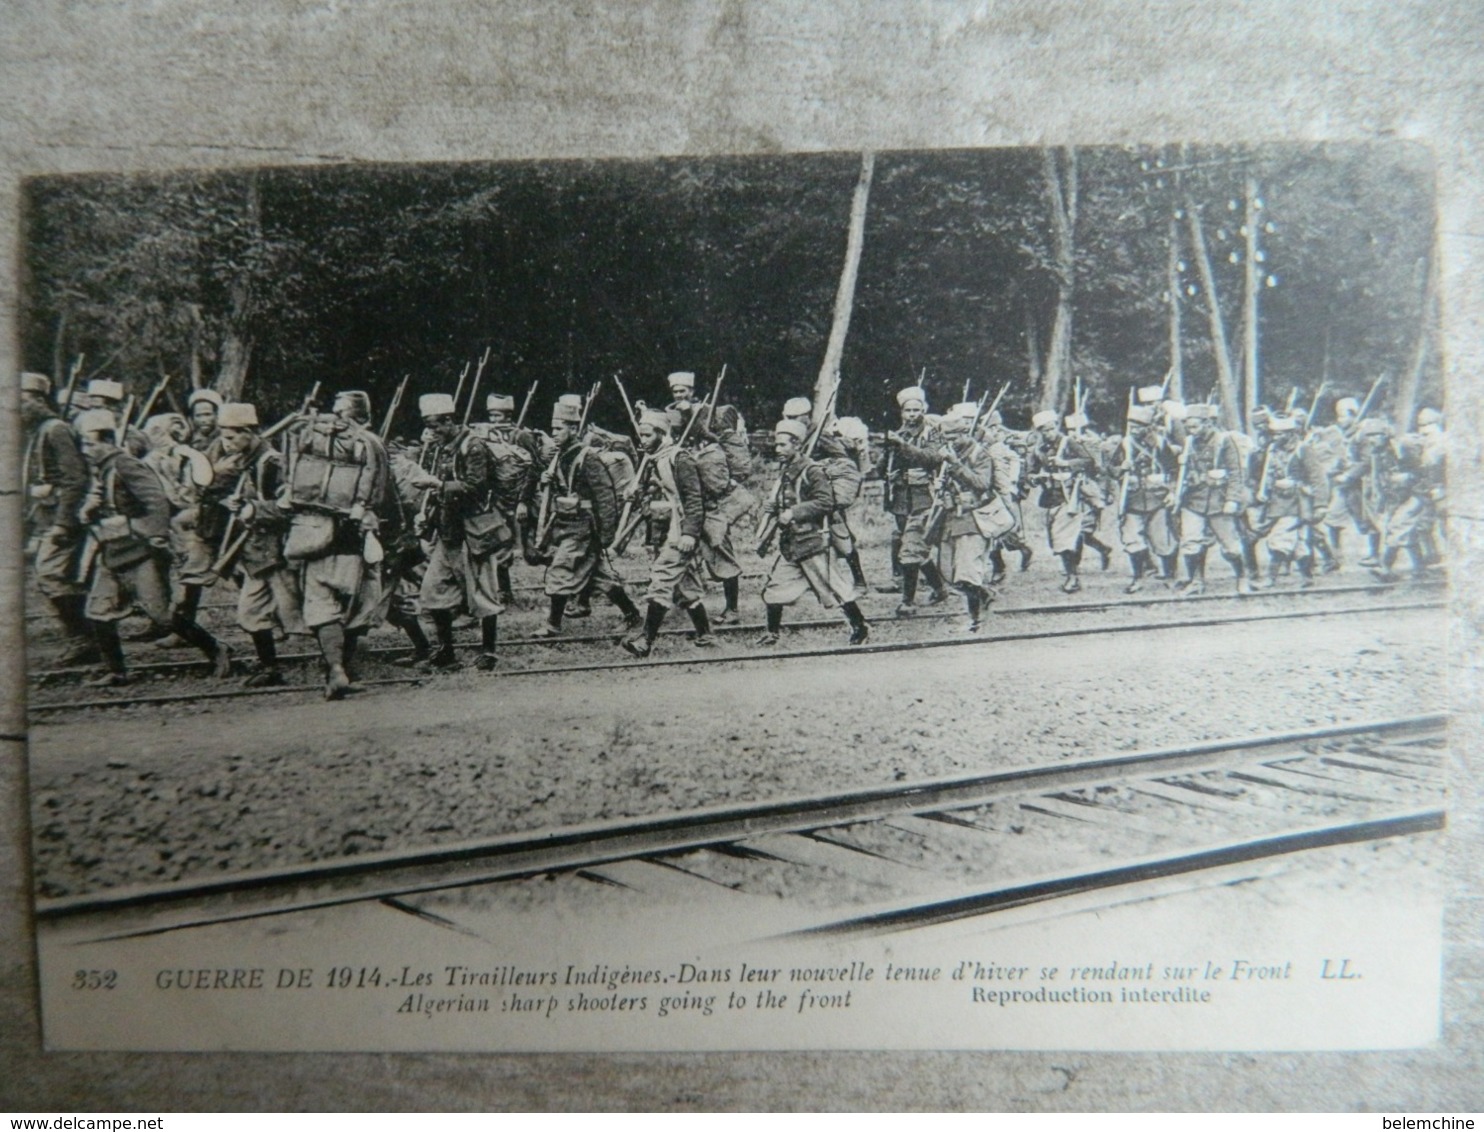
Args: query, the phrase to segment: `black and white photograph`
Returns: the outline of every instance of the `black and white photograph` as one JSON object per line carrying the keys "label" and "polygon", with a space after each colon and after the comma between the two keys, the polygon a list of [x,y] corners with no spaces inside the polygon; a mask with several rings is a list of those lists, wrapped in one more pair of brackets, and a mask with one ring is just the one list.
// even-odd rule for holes
{"label": "black and white photograph", "polygon": [[42,1021],[49,1048],[142,1050],[1387,1049],[1437,1036],[1447,790],[1446,594],[1452,559],[1434,157],[1424,145],[1384,142],[1086,145],[673,158],[249,167],[35,177],[23,183],[20,310],[29,806]]}

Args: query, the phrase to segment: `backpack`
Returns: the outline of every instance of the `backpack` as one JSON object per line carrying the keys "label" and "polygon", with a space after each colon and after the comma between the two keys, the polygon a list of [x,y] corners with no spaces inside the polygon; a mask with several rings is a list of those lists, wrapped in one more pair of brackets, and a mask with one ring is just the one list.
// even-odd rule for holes
{"label": "backpack", "polygon": [[623,450],[615,448],[596,451],[600,462],[617,497],[621,499],[625,497],[634,485],[636,480],[636,469],[632,460]]}
{"label": "backpack", "polygon": [[696,463],[704,497],[709,502],[714,502],[725,496],[730,489],[734,478],[726,450],[720,444],[707,442],[696,449],[692,453]]}
{"label": "backpack", "polygon": [[329,415],[319,415],[303,428],[291,433],[287,445],[285,479],[290,500],[297,506],[345,514],[358,504],[369,507],[377,503],[371,497],[375,481],[374,457],[368,439],[339,418]]}
{"label": "backpack", "polygon": [[821,464],[830,483],[836,509],[848,508],[859,497],[864,480],[864,476],[857,461],[847,456],[824,459]]}

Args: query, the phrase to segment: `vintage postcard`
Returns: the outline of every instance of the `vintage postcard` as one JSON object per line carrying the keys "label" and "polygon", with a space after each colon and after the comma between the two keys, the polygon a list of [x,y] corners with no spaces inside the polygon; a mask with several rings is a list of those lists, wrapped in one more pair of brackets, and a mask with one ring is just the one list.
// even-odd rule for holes
{"label": "vintage postcard", "polygon": [[1373,1049],[1426,1045],[1437,1037],[1447,752],[1444,670],[1449,534],[1434,171],[1425,147],[1379,143],[989,149],[623,160],[261,168],[33,178],[24,184],[22,330],[30,808],[42,1014],[49,1048],[126,1050]]}

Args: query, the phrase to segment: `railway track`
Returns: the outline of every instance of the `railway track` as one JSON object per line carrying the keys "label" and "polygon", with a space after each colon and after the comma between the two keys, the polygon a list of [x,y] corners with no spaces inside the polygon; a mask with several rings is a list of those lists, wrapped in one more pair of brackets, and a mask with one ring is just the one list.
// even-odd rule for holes
{"label": "railway track", "polygon": [[[1076,626],[1053,630],[993,631],[954,637],[875,642],[856,647],[843,646],[755,649],[746,653],[688,651],[641,660],[592,660],[560,665],[505,666],[487,675],[494,679],[615,671],[629,671],[678,666],[703,666],[788,661],[839,655],[867,655],[978,646],[1014,641],[1234,625],[1270,621],[1390,613],[1443,608],[1447,603],[1441,598],[1335,608],[1266,610],[1229,616],[1186,617],[1146,622]],[[320,693],[317,684],[288,684],[262,688],[198,688],[189,691],[142,694],[117,693],[85,699],[30,701],[27,712],[33,717],[93,709],[156,706],[277,695]],[[361,680],[366,689],[419,684],[443,678],[435,675],[413,675]],[[836,621],[816,621],[794,624],[794,631],[841,627]],[[1185,607],[1185,600],[1154,599],[1146,604]],[[1092,609],[1116,608],[1131,603],[1115,602],[1088,607]],[[761,626],[738,626],[735,632],[756,632]],[[597,641],[613,641],[613,634],[596,637]],[[1258,603],[1261,598],[1244,598],[1243,603]],[[1037,609],[1013,610],[1032,614]],[[1045,607],[1065,611],[1065,607]]]}
{"label": "railway track", "polygon": [[155,934],[371,901],[470,936],[536,901],[559,902],[581,889],[633,912],[676,901],[704,910],[708,929],[739,943],[765,934],[804,938],[917,930],[1044,905],[1043,914],[1242,879],[1311,850],[1378,842],[1444,829],[1445,716],[1424,715],[1021,767],[994,773],[544,831],[408,851],[382,852],[149,887],[124,888],[37,901],[37,925],[51,937],[79,943]]}
{"label": "railway track", "polygon": [[[993,607],[999,614],[1050,614],[1057,615],[1098,613],[1116,609],[1242,603],[1271,599],[1292,602],[1339,596],[1396,592],[1397,586],[1376,583],[1318,587],[1307,590],[1272,590],[1260,595],[1244,596],[1233,593],[1209,593],[1187,598],[1172,594],[1091,602],[1062,602],[1025,605],[1002,600]],[[529,648],[546,649],[576,645],[610,644],[621,630],[616,626],[607,632],[570,633],[557,637],[514,636],[501,639],[500,651]],[[210,667],[199,658],[175,659],[131,664],[132,673],[150,676],[201,673]],[[96,665],[33,670],[28,677],[33,686],[78,683],[97,672]],[[952,598],[942,607],[923,609],[914,620],[925,622],[959,619],[964,615],[957,601]],[[362,648],[362,657],[396,658],[408,655],[411,649],[404,643]],[[278,660],[284,666],[318,665],[321,658],[317,652],[280,653]],[[715,636],[730,637],[763,631],[762,623],[712,627]],[[789,623],[792,629],[838,628],[839,620],[816,618]],[[476,635],[465,635],[454,644],[459,651],[472,652],[482,647]],[[672,626],[662,631],[662,636],[676,638],[691,635],[691,629]]]}

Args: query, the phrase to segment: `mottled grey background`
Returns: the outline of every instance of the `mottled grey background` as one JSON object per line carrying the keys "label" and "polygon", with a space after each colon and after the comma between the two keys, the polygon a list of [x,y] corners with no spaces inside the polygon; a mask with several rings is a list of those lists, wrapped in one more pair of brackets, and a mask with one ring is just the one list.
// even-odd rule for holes
{"label": "mottled grey background", "polygon": [[[1484,7],[1475,0],[1220,3],[1202,0],[1129,3],[1047,0],[790,3],[783,0],[471,3],[467,0],[261,0],[251,5],[202,0],[0,0],[0,218],[1,530],[17,531],[15,400],[18,178],[31,174],[256,163],[620,156],[987,145],[1404,137],[1426,140],[1439,161],[1447,344],[1458,530],[1478,543],[1480,505],[1477,389],[1484,313],[1480,140],[1484,140]],[[1480,752],[1478,603],[1466,580],[1456,596],[1452,653],[1455,765],[1442,1041],[1433,1049],[1397,1053],[1276,1055],[876,1054],[565,1056],[41,1055],[26,871],[17,540],[7,539],[0,570],[4,833],[0,843],[0,1109],[689,1108],[1297,1109],[1476,1110],[1484,1106],[1484,919],[1478,790],[1469,770]],[[1460,546],[1455,577],[1466,579],[1476,560]]]}

